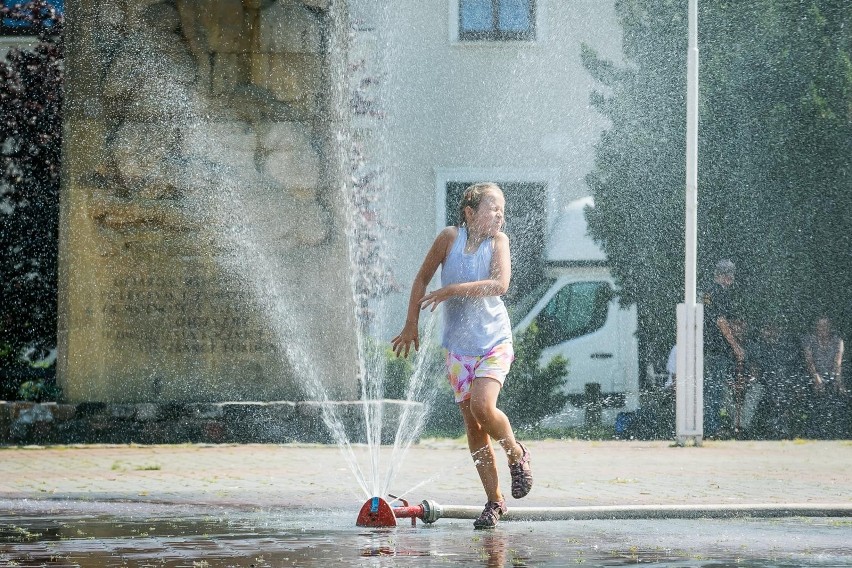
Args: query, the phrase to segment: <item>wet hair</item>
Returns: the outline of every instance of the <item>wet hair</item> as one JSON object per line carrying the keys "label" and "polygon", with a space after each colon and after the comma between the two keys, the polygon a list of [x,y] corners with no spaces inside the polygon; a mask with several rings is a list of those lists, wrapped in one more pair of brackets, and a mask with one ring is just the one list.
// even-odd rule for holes
{"label": "wet hair", "polygon": [[457,226],[461,227],[466,225],[465,210],[468,206],[476,210],[481,202],[483,195],[489,191],[495,191],[502,194],[502,190],[496,183],[488,182],[483,182],[470,185],[466,189],[460,201],[458,209],[458,221]]}

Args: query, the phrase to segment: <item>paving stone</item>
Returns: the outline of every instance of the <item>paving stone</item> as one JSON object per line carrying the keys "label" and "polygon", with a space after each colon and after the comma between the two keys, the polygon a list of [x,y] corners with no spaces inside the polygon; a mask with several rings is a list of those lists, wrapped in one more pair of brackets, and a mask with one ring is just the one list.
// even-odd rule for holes
{"label": "paving stone", "polygon": [[[337,446],[314,444],[187,444],[183,445],[105,445],[38,448],[8,447],[0,451],[0,499],[126,500],[139,502],[211,505],[234,505],[272,509],[288,507],[353,508],[353,518],[369,490],[359,488],[354,469]],[[536,484],[527,499],[510,501],[509,505],[550,506],[719,504],[852,503],[848,474],[852,469],[852,441],[778,442],[707,442],[700,448],[674,448],[667,442],[601,441],[525,441],[531,453]],[[479,505],[485,499],[464,440],[425,440],[412,446],[399,466],[388,492],[405,495],[412,503],[428,498],[442,504]],[[366,446],[353,445],[349,449],[369,487],[372,476]],[[378,478],[383,481],[389,464],[395,460],[391,446],[383,446]],[[498,463],[504,492],[508,494],[509,478],[505,461]]]}

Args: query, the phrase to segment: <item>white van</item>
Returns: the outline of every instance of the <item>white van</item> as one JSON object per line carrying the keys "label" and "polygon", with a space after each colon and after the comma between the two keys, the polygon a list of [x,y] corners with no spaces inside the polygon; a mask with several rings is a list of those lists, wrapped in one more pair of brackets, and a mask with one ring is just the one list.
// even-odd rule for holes
{"label": "white van", "polygon": [[618,412],[636,410],[639,402],[639,374],[636,307],[621,308],[614,293],[614,281],[606,264],[606,256],[588,235],[584,208],[594,206],[593,197],[587,197],[572,202],[562,210],[548,239],[546,273],[548,277],[546,284],[530,295],[512,311],[522,316],[513,330],[516,335],[524,331],[532,322],[536,322],[546,346],[539,361],[542,365],[558,354],[569,360],[569,372],[564,387],[570,401],[563,411],[546,419],[542,427],[570,427],[599,424],[614,424]]}

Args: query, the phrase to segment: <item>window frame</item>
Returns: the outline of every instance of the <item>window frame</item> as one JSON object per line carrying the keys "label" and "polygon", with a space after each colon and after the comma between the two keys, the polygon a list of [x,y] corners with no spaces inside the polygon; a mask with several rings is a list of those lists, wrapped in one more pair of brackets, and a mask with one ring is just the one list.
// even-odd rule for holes
{"label": "window frame", "polygon": [[[606,324],[615,294],[611,284],[605,280],[592,279],[566,283],[549,298],[533,320],[539,327],[542,342],[545,349],[592,334],[603,328]],[[594,295],[588,319],[584,321],[582,326],[575,325],[569,329],[558,326],[552,329],[544,324],[544,319],[548,307],[559,298],[561,294],[570,288],[570,295],[568,299],[569,312],[575,301],[575,295],[574,288],[578,286],[590,286],[595,285]],[[554,335],[555,339],[543,337],[546,332]],[[559,333],[558,337],[555,332]]]}
{"label": "window frame", "polygon": [[[0,17],[0,37],[12,38],[29,37],[37,36],[38,32],[33,30],[31,26],[12,26],[5,24],[5,20]],[[0,8],[9,6],[10,7],[16,4],[23,4],[25,0],[0,0]],[[66,0],[60,0],[62,6],[58,10],[59,14],[64,16],[66,12],[65,4]],[[47,0],[48,2],[56,7],[55,1]]]}
{"label": "window frame", "polygon": [[[449,26],[449,40],[451,45],[468,46],[483,46],[534,45],[544,40],[545,32],[542,16],[545,4],[550,0],[531,0],[530,29],[525,32],[506,31],[497,33],[493,30],[488,32],[463,32],[461,28],[461,0],[448,0]],[[499,12],[495,11],[493,17],[496,21],[499,17]],[[491,0],[498,7],[500,0]]]}
{"label": "window frame", "polygon": [[459,11],[458,20],[459,32],[458,30],[459,41],[469,42],[490,41],[534,41],[536,37],[536,0],[524,0],[530,3],[529,19],[530,23],[528,29],[519,31],[511,30],[500,29],[501,0],[490,0],[492,9],[492,20],[490,29],[480,31],[466,30],[462,28],[462,15],[461,4],[466,0],[458,0],[459,4]]}

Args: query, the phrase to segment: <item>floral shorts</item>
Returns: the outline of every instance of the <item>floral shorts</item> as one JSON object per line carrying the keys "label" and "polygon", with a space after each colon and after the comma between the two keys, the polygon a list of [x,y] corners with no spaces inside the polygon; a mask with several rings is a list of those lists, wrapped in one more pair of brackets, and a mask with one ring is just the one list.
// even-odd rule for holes
{"label": "floral shorts", "polygon": [[509,371],[511,363],[514,359],[513,343],[507,342],[496,345],[487,354],[479,356],[460,355],[448,352],[446,362],[449,382],[454,392],[456,402],[460,403],[470,398],[470,389],[474,379],[480,377],[496,380],[502,386]]}

